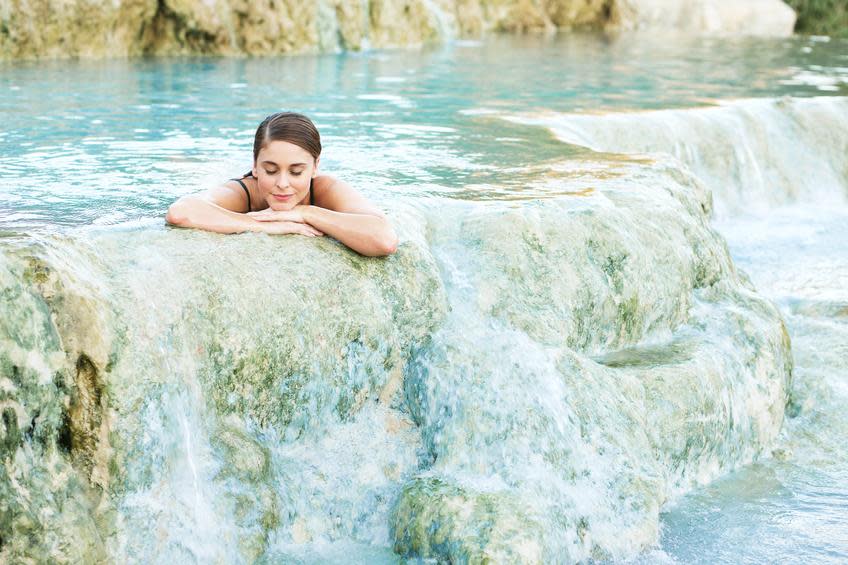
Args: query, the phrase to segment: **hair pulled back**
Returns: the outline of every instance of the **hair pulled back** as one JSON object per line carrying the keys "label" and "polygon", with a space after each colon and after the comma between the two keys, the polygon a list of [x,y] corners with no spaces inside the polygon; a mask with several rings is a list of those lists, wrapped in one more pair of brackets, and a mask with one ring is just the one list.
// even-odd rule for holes
{"label": "hair pulled back", "polygon": [[256,131],[253,150],[254,162],[258,159],[259,152],[266,144],[272,141],[286,141],[302,148],[312,155],[315,160],[320,156],[322,149],[319,132],[312,121],[303,114],[292,112],[279,112],[267,116],[261,123]]}

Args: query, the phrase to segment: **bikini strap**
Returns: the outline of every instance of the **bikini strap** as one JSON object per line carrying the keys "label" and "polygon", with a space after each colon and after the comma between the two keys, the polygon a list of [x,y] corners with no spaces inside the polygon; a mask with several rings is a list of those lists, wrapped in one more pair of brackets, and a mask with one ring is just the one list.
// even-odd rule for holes
{"label": "bikini strap", "polygon": [[248,174],[241,178],[234,178],[229,180],[238,182],[244,190],[247,197],[247,202],[248,208],[247,212],[250,212],[252,210],[250,194],[248,189],[242,179],[252,175]]}

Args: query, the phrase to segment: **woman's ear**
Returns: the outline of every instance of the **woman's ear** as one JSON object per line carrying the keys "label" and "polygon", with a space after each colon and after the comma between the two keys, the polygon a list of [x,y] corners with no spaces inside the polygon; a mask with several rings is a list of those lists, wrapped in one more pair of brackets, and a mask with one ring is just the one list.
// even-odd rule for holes
{"label": "woman's ear", "polygon": [[258,178],[256,164],[254,161],[253,167],[252,165],[251,173],[254,178]]}
{"label": "woman's ear", "polygon": [[314,169],[313,170],[312,178],[314,178],[317,176],[319,167],[320,160],[320,156],[315,159]]}

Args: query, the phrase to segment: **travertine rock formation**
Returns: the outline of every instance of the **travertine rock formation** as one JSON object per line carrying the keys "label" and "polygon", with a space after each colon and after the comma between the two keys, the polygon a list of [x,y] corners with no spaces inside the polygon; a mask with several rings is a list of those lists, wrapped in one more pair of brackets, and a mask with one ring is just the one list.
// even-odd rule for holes
{"label": "travertine rock formation", "polygon": [[117,0],[97,3],[87,0],[0,0],[0,59],[87,57],[115,57],[181,54],[258,55],[415,45],[456,37],[474,37],[487,32],[549,32],[577,27],[612,28],[678,28],[693,32],[789,35],[794,23],[794,12],[780,0],[758,0],[742,3],[725,0],[285,0]]}
{"label": "travertine rock formation", "polygon": [[736,0],[617,0],[616,6],[621,27],[628,29],[676,29],[698,33],[717,34],[738,34],[762,36],[787,36],[792,34],[795,22],[795,12],[781,0],[747,0],[743,2]]}

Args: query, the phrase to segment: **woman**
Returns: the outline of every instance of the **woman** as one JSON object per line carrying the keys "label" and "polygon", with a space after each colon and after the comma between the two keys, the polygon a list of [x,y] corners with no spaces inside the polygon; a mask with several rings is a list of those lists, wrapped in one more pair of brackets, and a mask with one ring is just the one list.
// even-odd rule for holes
{"label": "woman", "polygon": [[298,113],[283,112],[270,115],[261,123],[256,132],[253,151],[254,160],[252,170],[240,179],[232,179],[223,185],[199,194],[182,197],[169,208],[166,219],[172,225],[225,233],[253,231],[275,234],[298,234],[310,237],[329,235],[361,254],[369,256],[384,256],[396,252],[397,237],[391,225],[380,210],[346,183],[327,175],[318,175],[321,148],[320,135],[310,119]]}

